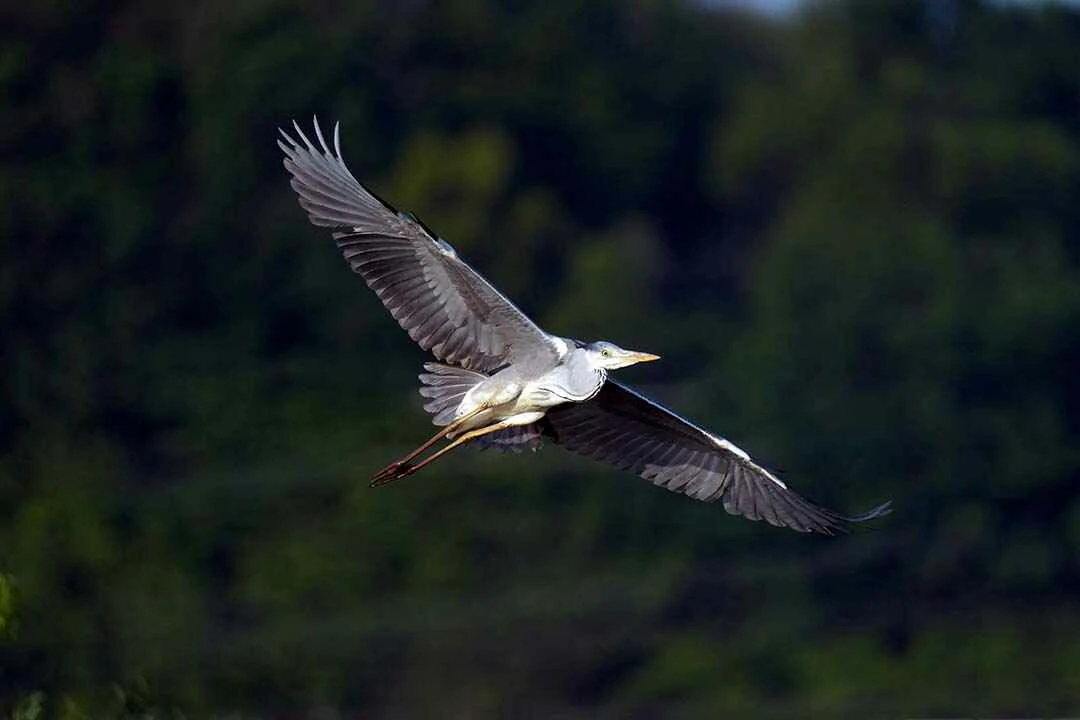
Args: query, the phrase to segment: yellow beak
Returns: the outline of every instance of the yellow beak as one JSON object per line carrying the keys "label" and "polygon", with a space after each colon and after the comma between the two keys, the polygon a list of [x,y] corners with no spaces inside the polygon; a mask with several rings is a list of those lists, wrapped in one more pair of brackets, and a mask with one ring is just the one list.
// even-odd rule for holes
{"label": "yellow beak", "polygon": [[633,363],[637,363],[655,361],[660,359],[660,356],[654,354],[642,352],[634,352],[629,356]]}

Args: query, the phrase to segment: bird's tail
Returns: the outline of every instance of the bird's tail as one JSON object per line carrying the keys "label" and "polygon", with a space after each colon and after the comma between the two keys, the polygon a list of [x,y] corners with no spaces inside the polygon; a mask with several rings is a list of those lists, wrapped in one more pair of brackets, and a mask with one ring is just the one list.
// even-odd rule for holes
{"label": "bird's tail", "polygon": [[420,395],[425,398],[424,409],[433,415],[433,424],[441,426],[445,426],[453,420],[462,399],[469,390],[488,377],[484,374],[458,367],[431,362],[424,364],[425,373],[419,375],[421,386],[419,390]]}

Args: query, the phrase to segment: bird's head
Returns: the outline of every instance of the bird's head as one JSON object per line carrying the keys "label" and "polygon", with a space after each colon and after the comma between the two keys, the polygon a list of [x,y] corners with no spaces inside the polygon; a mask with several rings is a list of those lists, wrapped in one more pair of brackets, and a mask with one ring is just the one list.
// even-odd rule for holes
{"label": "bird's head", "polygon": [[624,349],[610,342],[604,341],[597,341],[587,344],[584,348],[590,360],[595,367],[611,370],[622,368],[639,363],[658,360],[658,355]]}

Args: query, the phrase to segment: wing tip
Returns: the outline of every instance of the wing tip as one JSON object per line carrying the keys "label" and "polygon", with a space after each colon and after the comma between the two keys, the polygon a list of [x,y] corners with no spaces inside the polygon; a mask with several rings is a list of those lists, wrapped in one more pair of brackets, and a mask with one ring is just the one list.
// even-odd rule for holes
{"label": "wing tip", "polygon": [[891,514],[893,510],[891,499],[858,515],[845,516],[826,510],[822,510],[827,519],[822,528],[808,528],[806,532],[818,532],[829,535],[833,535],[837,532],[846,533],[851,532],[855,527]]}
{"label": "wing tip", "polygon": [[[791,512],[777,522],[765,517],[770,524],[779,527],[785,527],[801,533],[814,533],[831,536],[850,533],[858,526],[890,514],[893,509],[891,500],[857,515],[845,516],[811,502],[796,493],[790,493],[783,498]],[[757,520],[747,514],[744,507],[734,511],[725,507],[731,513]],[[780,498],[772,498],[774,506]]]}
{"label": "wing tip", "polygon": [[845,521],[852,524],[857,524],[862,523],[887,516],[893,512],[893,502],[889,500],[869,510],[857,515],[851,517],[845,518]]}
{"label": "wing tip", "polygon": [[[278,132],[294,151],[298,150],[317,155],[324,155],[329,158],[341,161],[340,141],[340,122],[335,122],[333,126],[333,151],[325,138],[317,115],[313,115],[312,122],[315,138],[318,142],[318,146],[306,135],[296,119],[292,119],[291,123],[295,136],[279,126]],[[278,143],[287,154],[290,150],[283,146],[280,139]]]}

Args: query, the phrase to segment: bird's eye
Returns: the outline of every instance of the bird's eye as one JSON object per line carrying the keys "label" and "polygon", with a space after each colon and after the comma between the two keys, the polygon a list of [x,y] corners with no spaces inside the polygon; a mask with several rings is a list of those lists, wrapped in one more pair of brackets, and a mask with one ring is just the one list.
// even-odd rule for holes
{"label": "bird's eye", "polygon": [[605,348],[601,349],[601,354],[606,357],[609,357],[611,354],[609,349]]}

